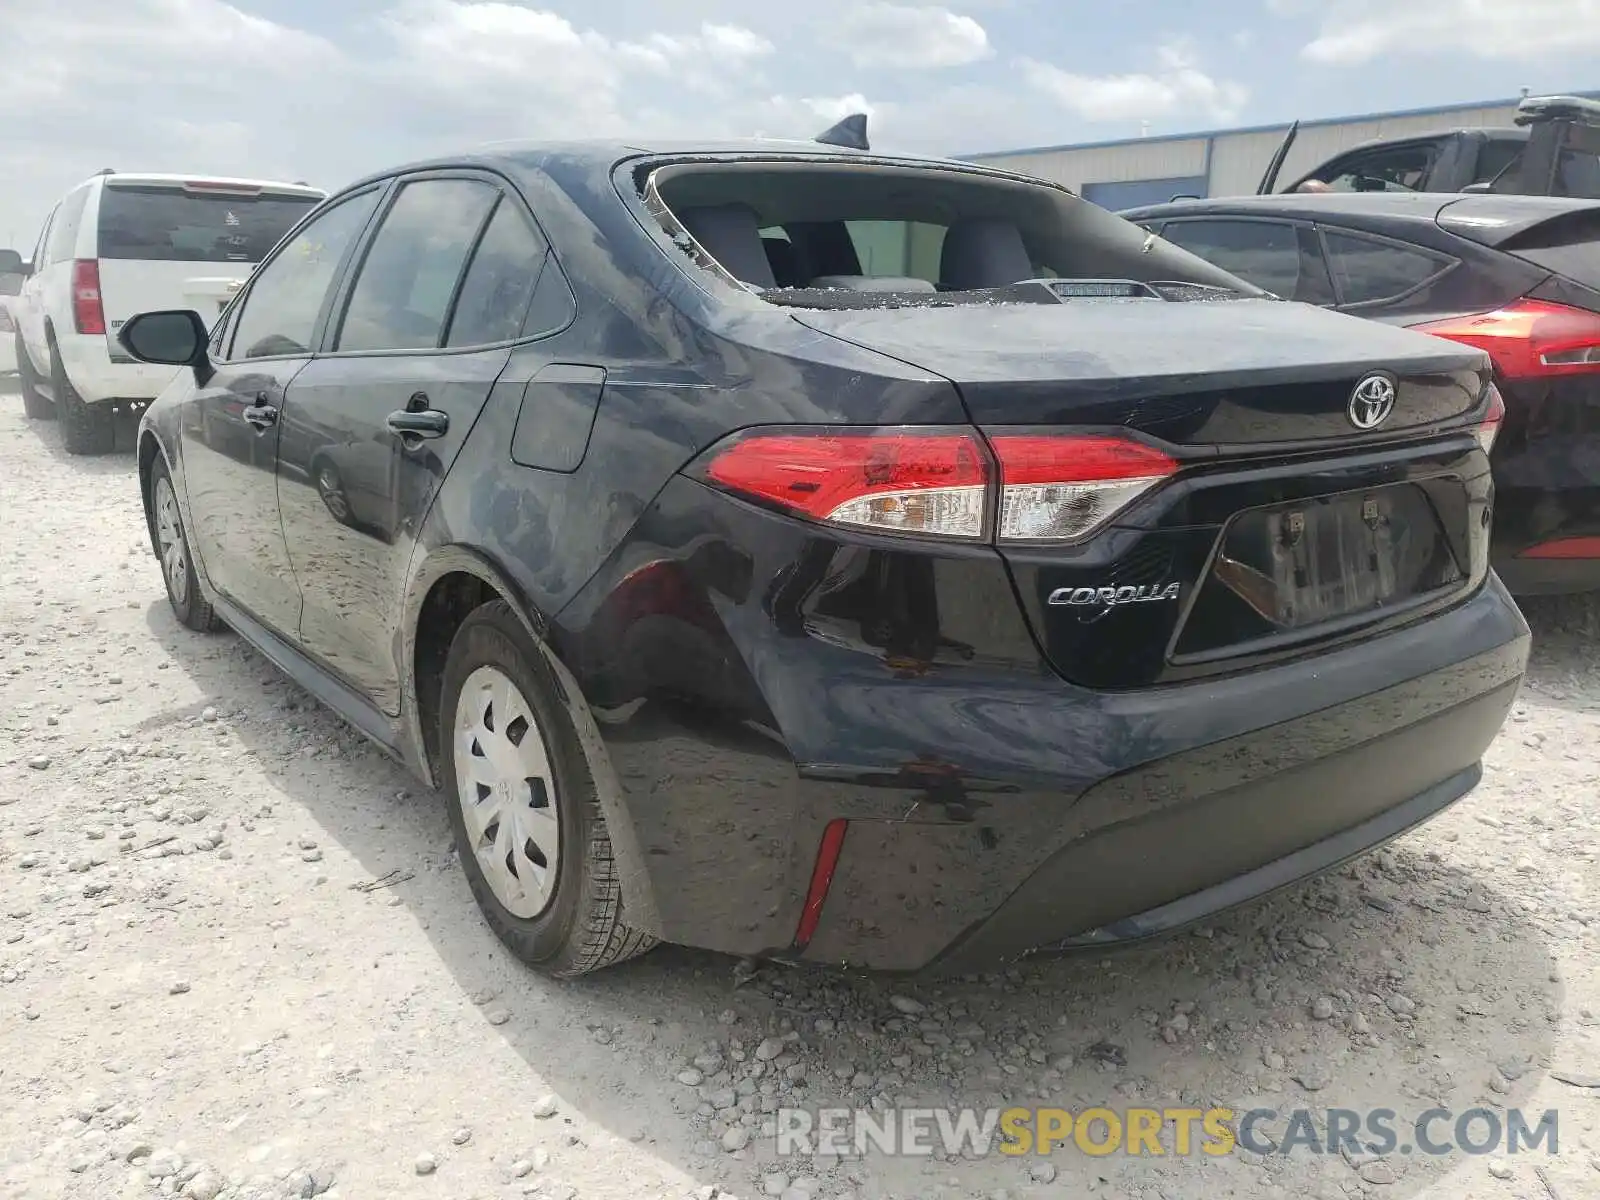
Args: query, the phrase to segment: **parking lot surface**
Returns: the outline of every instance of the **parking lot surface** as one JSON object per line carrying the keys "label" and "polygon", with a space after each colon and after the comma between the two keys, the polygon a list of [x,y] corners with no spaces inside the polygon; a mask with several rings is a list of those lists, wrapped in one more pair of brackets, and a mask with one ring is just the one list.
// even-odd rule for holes
{"label": "parking lot surface", "polygon": [[[741,963],[668,947],[579,983],[551,983],[516,964],[483,925],[454,859],[445,807],[233,636],[192,634],[172,618],[142,520],[130,444],[108,458],[69,458],[53,425],[25,421],[15,395],[0,395],[0,1093],[0,1194],[12,1197],[581,1197],[1011,1197],[1492,1197],[1571,1200],[1600,1194],[1600,603],[1572,599],[1528,604],[1536,641],[1529,680],[1476,793],[1429,826],[1331,876],[1163,944],[949,980],[896,980]],[[1228,1154],[1087,1153],[1071,1140],[1051,1156],[779,1155],[763,1128],[781,1107],[983,1109],[1043,1105],[1073,1110],[1269,1109],[1252,1142]],[[1409,1144],[1413,1119],[1439,1108],[1435,1143],[1452,1140],[1456,1116],[1482,1108],[1504,1123],[1556,1113],[1557,1148],[1422,1153]],[[1403,1136],[1392,1151],[1326,1149],[1329,1110],[1392,1111]],[[1315,1136],[1286,1138],[1298,1109]]]}

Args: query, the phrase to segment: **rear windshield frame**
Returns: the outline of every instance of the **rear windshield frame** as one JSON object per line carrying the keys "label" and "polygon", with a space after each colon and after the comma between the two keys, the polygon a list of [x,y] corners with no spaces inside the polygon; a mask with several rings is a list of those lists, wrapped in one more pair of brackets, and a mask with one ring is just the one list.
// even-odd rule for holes
{"label": "rear windshield frame", "polygon": [[[165,261],[220,264],[259,264],[283,236],[298,225],[325,197],[312,192],[266,187],[255,190],[192,190],[171,182],[131,181],[106,183],[102,189],[95,221],[96,257],[114,261]],[[213,207],[218,217],[217,237],[207,249],[197,247],[188,252],[174,241],[172,234],[185,226],[168,221],[150,220],[156,202]],[[242,229],[250,219],[245,215],[253,206],[271,204],[281,219],[271,226],[247,228],[241,236],[251,239],[239,254],[227,254],[222,244],[225,216],[238,209]],[[128,230],[160,230],[166,245],[107,235],[108,216]],[[188,228],[210,230],[209,225],[193,225]]]}

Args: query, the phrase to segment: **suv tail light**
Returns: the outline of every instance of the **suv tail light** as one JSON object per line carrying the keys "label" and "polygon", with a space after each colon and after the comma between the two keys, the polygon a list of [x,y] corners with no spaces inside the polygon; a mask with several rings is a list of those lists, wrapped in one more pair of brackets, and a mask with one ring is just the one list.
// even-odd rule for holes
{"label": "suv tail light", "polygon": [[72,276],[72,300],[76,333],[102,335],[106,332],[101,293],[98,261],[93,259],[82,259],[74,261]]}
{"label": "suv tail light", "polygon": [[698,474],[703,481],[725,491],[821,522],[890,532],[976,540],[988,536],[991,511],[999,513],[994,534],[997,541],[1079,541],[1179,469],[1177,460],[1144,444],[1116,435],[991,434],[988,448],[972,429],[900,427],[883,429],[750,431],[713,452]]}
{"label": "suv tail light", "polygon": [[1413,329],[1460,342],[1488,351],[1501,376],[1509,380],[1556,377],[1600,372],[1600,313],[1541,300],[1521,299],[1499,310],[1416,325]]}

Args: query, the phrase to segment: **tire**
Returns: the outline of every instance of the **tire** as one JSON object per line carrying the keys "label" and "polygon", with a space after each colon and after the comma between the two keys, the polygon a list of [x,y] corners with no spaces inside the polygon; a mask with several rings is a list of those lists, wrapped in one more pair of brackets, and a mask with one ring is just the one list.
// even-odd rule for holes
{"label": "tire", "polygon": [[38,377],[34,369],[21,333],[17,332],[14,337],[20,389],[26,418],[37,420],[48,420],[55,418],[55,407],[53,402],[38,390]]}
{"label": "tire", "polygon": [[175,615],[183,625],[198,632],[212,632],[222,626],[211,605],[201,592],[170,473],[164,460],[158,453],[152,467],[149,488],[149,517],[152,539],[161,567],[169,601]]}
{"label": "tire", "polygon": [[[624,961],[654,947],[654,937],[626,926],[621,909],[621,890],[599,797],[576,731],[560,702],[551,674],[512,609],[498,600],[478,607],[463,623],[452,644],[445,667],[439,731],[443,781],[458,853],[472,893],[492,930],[519,959],[554,978],[571,978]],[[491,865],[494,881],[485,873],[485,862],[496,864],[504,853],[516,872]],[[468,796],[476,832],[470,832],[463,787],[476,790]],[[549,845],[556,846],[556,862],[549,864]],[[493,738],[493,760],[482,745]],[[477,730],[470,740],[458,734],[458,730]],[[512,769],[496,771],[497,760]]]}
{"label": "tire", "polygon": [[66,374],[58,352],[52,346],[51,365],[52,390],[56,398],[56,407],[64,445],[68,453],[76,455],[99,455],[108,453],[114,448],[115,430],[109,407],[87,404],[72,385]]}

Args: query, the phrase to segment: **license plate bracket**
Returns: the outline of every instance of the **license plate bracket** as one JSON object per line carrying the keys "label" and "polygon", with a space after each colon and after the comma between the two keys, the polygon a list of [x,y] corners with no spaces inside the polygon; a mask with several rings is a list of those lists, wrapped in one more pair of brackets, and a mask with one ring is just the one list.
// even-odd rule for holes
{"label": "license plate bracket", "polygon": [[1437,513],[1422,488],[1401,483],[1238,512],[1225,527],[1219,548],[1174,651],[1177,655],[1211,652],[1230,644],[1311,631],[1319,626],[1383,612],[1459,583],[1464,578]]}

